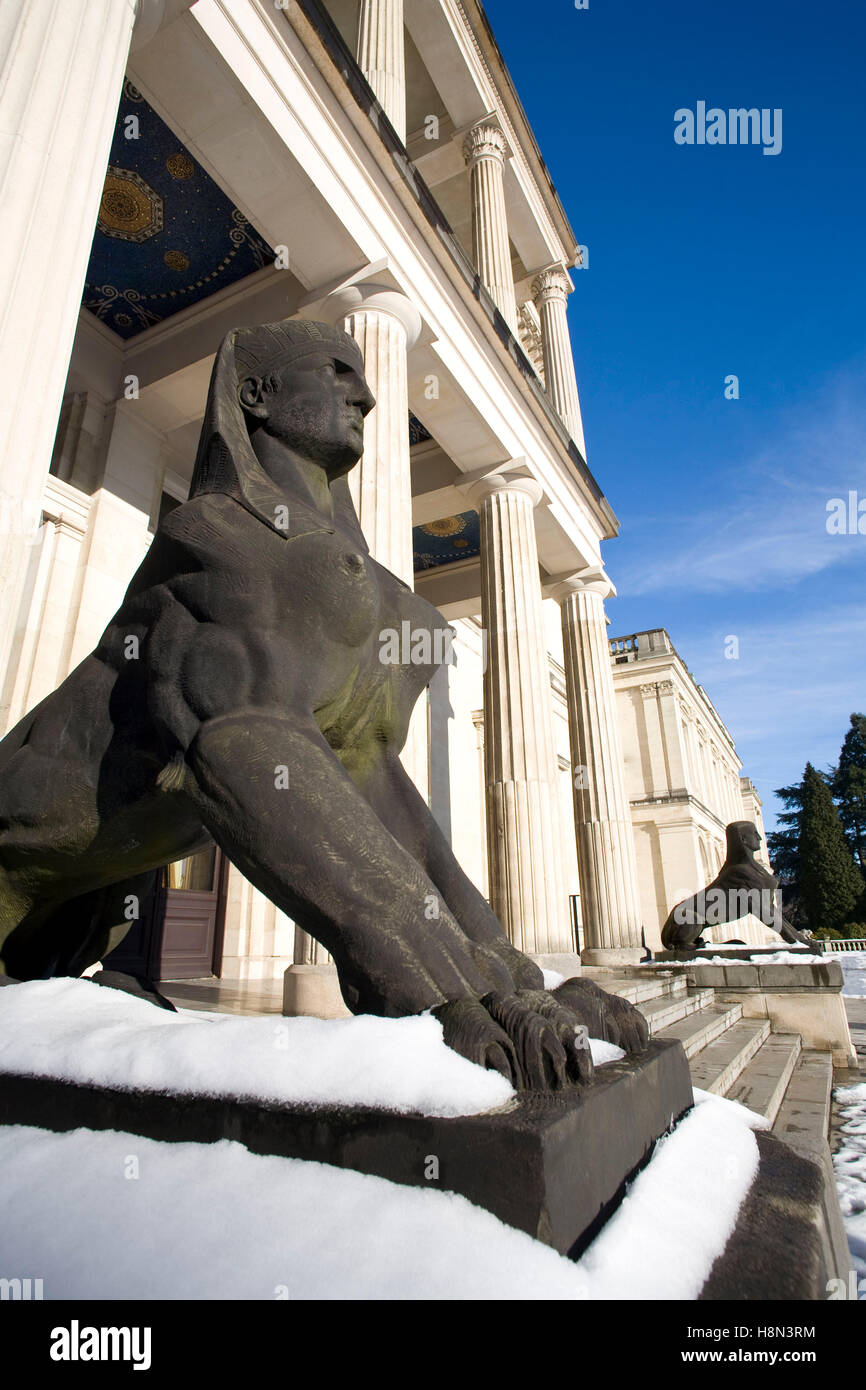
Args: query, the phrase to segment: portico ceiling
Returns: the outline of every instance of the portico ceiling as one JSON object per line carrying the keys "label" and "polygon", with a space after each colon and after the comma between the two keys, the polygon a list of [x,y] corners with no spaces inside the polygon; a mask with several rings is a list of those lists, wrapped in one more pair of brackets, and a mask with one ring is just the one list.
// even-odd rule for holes
{"label": "portico ceiling", "polygon": [[130,81],[126,81],[120,103],[82,305],[125,341],[255,272],[274,260],[274,251],[166,125]]}

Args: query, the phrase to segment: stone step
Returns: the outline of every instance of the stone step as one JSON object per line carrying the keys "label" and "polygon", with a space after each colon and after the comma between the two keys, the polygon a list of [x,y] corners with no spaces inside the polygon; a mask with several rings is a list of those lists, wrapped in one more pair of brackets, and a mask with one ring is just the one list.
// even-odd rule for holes
{"label": "stone step", "polygon": [[738,1019],[690,1061],[693,1086],[720,1096],[725,1095],[770,1035],[770,1024],[768,1019]]}
{"label": "stone step", "polygon": [[676,974],[672,971],[670,975],[642,980],[614,977],[609,980],[597,976],[593,977],[598,985],[608,993],[613,993],[637,1005],[664,997],[678,997],[687,993],[688,983],[683,971]]}
{"label": "stone step", "polygon": [[[654,1035],[660,1039],[680,1041],[689,1059],[702,1055],[707,1048],[731,1029],[741,1019],[742,1009],[740,1003],[717,1003],[713,1002],[670,1025]],[[695,1081],[693,1073],[693,1084],[702,1085]]]}
{"label": "stone step", "polygon": [[651,1036],[655,1035],[690,1015],[698,1012],[713,1003],[714,993],[713,989],[688,989],[668,996],[657,997],[638,1005],[648,1022]]}
{"label": "stone step", "polygon": [[728,1099],[736,1101],[767,1118],[771,1124],[775,1121],[801,1050],[800,1034],[771,1034],[761,1046],[753,1059],[745,1068],[726,1094]]}
{"label": "stone step", "polygon": [[818,1144],[827,1139],[832,1103],[833,1071],[831,1054],[812,1050],[803,1050],[798,1058],[773,1126],[773,1131],[779,1138],[796,1143],[800,1146]]}

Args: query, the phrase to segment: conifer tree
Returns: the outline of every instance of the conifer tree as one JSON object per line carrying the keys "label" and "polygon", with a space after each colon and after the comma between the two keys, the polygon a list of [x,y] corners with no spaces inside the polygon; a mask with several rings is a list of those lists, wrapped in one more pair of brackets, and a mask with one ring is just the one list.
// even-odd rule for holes
{"label": "conifer tree", "polygon": [[811,930],[830,928],[844,931],[846,922],[853,919],[863,897],[863,881],[851,854],[827,781],[811,764],[807,762],[801,787],[801,808],[799,816],[798,875],[801,900]]}
{"label": "conifer tree", "polygon": [[850,726],[842,746],[838,767],[834,770],[832,787],[837,803],[839,815],[846,838],[862,875],[866,879],[866,714],[852,713],[850,717]]}
{"label": "conifer tree", "polygon": [[802,806],[802,782],[776,789],[774,795],[785,803],[786,810],[777,816],[778,824],[785,827],[768,834],[766,841],[768,854],[774,873],[779,877],[783,898],[785,915],[796,927],[808,927],[801,899],[800,885],[799,834],[800,815]]}

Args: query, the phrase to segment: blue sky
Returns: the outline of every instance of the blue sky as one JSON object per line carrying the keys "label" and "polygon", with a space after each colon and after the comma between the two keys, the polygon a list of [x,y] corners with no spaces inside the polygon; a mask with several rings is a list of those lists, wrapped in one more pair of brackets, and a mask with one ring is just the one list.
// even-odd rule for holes
{"label": "blue sky", "polygon": [[[590,464],[621,522],[621,535],[605,547],[606,563],[620,594],[609,606],[611,636],[662,625],[718,708],[761,795],[769,829],[779,808],[772,789],[800,778],[806,759],[821,767],[835,761],[852,711],[866,709],[866,535],[828,535],[826,502],[855,490],[866,501],[866,188],[864,182],[866,7],[848,0],[815,3],[739,0],[716,6],[691,0],[593,0],[580,12],[570,0],[485,0],[487,14],[575,232],[589,252],[587,269],[575,271],[569,314]],[[685,146],[674,143],[674,111],[709,106],[782,108],[782,152],[764,156],[760,146]],[[725,376],[739,377],[739,400],[725,400]],[[726,659],[726,637],[737,636],[740,656]]]}

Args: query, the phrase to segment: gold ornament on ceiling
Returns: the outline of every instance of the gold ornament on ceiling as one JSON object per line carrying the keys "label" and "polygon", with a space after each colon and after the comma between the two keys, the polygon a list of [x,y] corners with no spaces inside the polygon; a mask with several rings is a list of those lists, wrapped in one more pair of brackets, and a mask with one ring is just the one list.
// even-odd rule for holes
{"label": "gold ornament on ceiling", "polygon": [[109,166],[106,176],[97,224],[99,231],[111,237],[132,242],[143,242],[163,230],[163,200],[137,173],[115,166]]}
{"label": "gold ornament on ceiling", "polygon": [[458,534],[465,529],[466,519],[458,516],[451,516],[426,524],[422,525],[421,529],[429,535],[439,537],[446,537]]}
{"label": "gold ornament on ceiling", "polygon": [[183,252],[176,250],[170,250],[164,253],[163,260],[166,265],[172,270],[181,271],[188,269],[190,263],[188,258]]}
{"label": "gold ornament on ceiling", "polygon": [[194,162],[186,153],[178,152],[166,158],[166,168],[175,180],[184,180],[193,177],[195,170]]}

